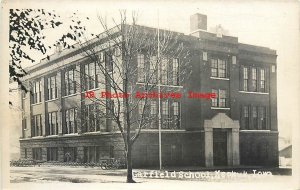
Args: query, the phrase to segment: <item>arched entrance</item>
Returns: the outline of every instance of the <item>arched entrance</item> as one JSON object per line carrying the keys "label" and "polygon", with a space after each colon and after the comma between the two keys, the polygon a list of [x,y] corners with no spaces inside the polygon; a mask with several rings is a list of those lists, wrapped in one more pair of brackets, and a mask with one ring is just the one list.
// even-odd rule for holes
{"label": "arched entrance", "polygon": [[239,121],[235,121],[230,118],[224,113],[219,113],[210,120],[204,120],[205,140],[205,163],[206,167],[216,166],[217,165],[221,165],[236,166],[240,164],[239,147]]}

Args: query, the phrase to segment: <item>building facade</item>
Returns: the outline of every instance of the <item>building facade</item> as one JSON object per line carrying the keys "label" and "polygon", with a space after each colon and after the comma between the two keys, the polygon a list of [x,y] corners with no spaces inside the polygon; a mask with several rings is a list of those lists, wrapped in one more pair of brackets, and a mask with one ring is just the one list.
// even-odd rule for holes
{"label": "building facade", "polygon": [[[162,62],[161,73],[161,90],[168,92],[180,92],[184,94],[200,92],[215,93],[217,98],[207,99],[188,98],[188,94],[179,99],[162,99],[159,107],[157,99],[150,101],[151,114],[157,114],[160,106],[162,129],[162,166],[175,166],[193,165],[210,167],[215,166],[278,166],[277,92],[276,78],[277,74],[276,51],[268,48],[239,43],[237,37],[225,36],[220,30],[216,34],[207,32],[207,19],[205,15],[197,14],[191,16],[191,35],[181,34],[180,40],[188,44],[189,52],[190,76],[184,80],[179,82],[177,74],[182,58],[170,59]],[[53,162],[98,162],[102,159],[111,158],[124,158],[124,143],[112,119],[107,116],[108,110],[83,97],[86,91],[91,90],[98,94],[107,89],[102,75],[94,62],[89,62],[81,55],[78,49],[60,51],[53,55],[49,61],[44,60],[40,63],[28,69],[28,75],[23,79],[31,89],[33,93],[22,93],[22,102],[23,116],[20,143],[22,159],[32,159]],[[158,120],[154,120],[150,126],[142,131],[133,148],[133,166],[138,167],[151,167],[159,165]],[[144,66],[148,62],[142,52],[136,56],[137,77],[134,85],[143,86],[143,73],[152,68]],[[109,63],[110,59],[105,53],[107,49],[101,49],[100,53],[101,61]],[[122,59],[122,50],[116,48],[114,59]],[[136,114],[140,114],[138,107]]]}

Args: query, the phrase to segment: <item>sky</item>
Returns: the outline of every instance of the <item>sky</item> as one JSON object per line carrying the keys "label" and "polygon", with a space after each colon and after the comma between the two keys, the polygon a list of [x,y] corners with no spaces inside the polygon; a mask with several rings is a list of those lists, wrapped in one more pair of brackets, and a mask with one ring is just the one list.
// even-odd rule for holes
{"label": "sky", "polygon": [[[238,37],[239,42],[255,45],[268,47],[277,51],[278,59],[277,57],[278,110],[278,121],[280,136],[291,137],[291,129],[299,126],[299,101],[297,98],[300,92],[299,83],[299,64],[297,64],[299,59],[299,19],[299,2],[293,1],[245,1],[241,2],[237,1],[170,1],[154,1],[150,2],[130,1],[55,1],[47,3],[43,1],[24,5],[19,1],[14,1],[13,6],[26,6],[32,8],[46,8],[53,9],[61,15],[65,22],[69,22],[69,17],[74,11],[78,10],[77,14],[83,21],[83,25],[87,26],[87,31],[97,34],[101,32],[101,28],[96,15],[101,15],[107,17],[107,22],[113,25],[112,18],[118,20],[118,9],[126,9],[130,16],[132,9],[139,14],[138,24],[155,27],[160,26],[160,28],[168,29],[189,34],[189,16],[195,13],[207,14],[208,19],[208,29],[214,27],[219,24],[229,32],[229,35]],[[50,42],[62,31],[52,32],[45,33]],[[39,54],[33,56],[43,58]],[[89,20],[85,19],[87,17],[91,18]]]}

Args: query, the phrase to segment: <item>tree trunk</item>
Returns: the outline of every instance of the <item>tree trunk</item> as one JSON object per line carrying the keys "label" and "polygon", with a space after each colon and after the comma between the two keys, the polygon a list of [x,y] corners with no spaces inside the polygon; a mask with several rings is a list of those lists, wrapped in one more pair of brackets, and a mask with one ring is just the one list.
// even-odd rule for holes
{"label": "tree trunk", "polygon": [[132,146],[129,142],[128,144],[127,151],[127,156],[126,154],[127,158],[127,183],[135,183],[134,179],[133,181],[132,166]]}

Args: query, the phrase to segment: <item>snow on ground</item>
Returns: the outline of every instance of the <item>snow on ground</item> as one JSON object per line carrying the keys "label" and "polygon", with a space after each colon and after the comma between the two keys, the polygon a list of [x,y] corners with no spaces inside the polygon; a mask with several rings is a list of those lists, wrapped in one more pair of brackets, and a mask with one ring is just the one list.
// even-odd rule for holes
{"label": "snow on ground", "polygon": [[[171,172],[152,170],[133,170],[136,182],[132,188],[134,189],[143,186],[143,190],[148,188],[152,190],[156,188],[149,188],[162,184],[157,187],[159,189],[165,186],[169,188],[173,187],[176,188],[183,185],[185,189],[193,184],[197,187],[203,186],[205,190],[205,187],[214,187],[214,189],[236,187],[235,185],[238,184],[240,189],[253,189],[257,185],[266,189],[287,189],[292,189],[291,176],[283,175],[255,175],[247,171],[247,175],[244,171],[237,174],[233,172],[207,171],[194,171],[190,172],[188,171],[180,173],[180,171],[175,172]],[[113,189],[114,186],[118,186],[118,184],[123,184],[123,187],[129,185],[124,183],[126,179],[126,169],[118,170],[102,170],[101,168],[67,167],[52,166],[48,167],[40,166],[42,167],[11,167],[10,180],[11,184],[16,188],[22,184],[28,185],[29,184],[51,184],[55,183],[55,185],[64,184],[84,183],[88,185],[109,186]]]}

